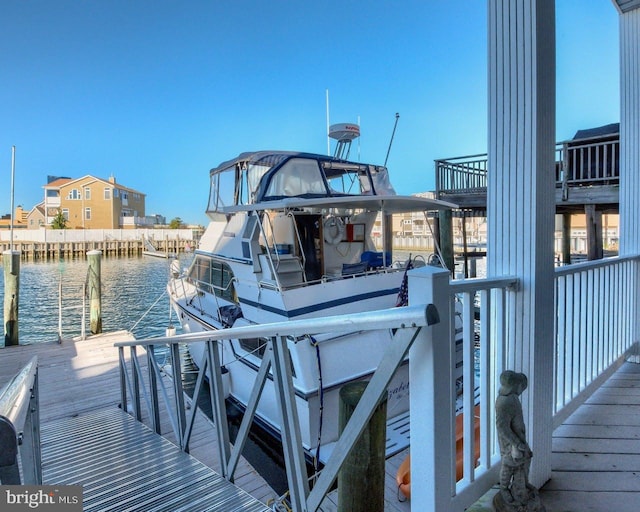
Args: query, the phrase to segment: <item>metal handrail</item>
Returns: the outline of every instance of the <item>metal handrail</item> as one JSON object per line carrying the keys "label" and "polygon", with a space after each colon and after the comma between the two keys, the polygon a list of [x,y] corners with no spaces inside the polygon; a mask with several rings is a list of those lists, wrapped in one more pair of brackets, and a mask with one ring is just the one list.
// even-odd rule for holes
{"label": "metal handrail", "polygon": [[[273,378],[285,424],[283,428],[287,434],[283,436],[286,463],[295,510],[303,510],[302,502],[307,498],[318,503],[330,487],[345,459],[368,421],[367,411],[356,414],[343,433],[340,448],[334,452],[310,495],[305,472],[292,469],[304,467],[304,458],[296,411],[290,362],[287,347],[291,336],[298,340],[300,333],[319,333],[337,331],[355,331],[398,328],[395,338],[396,342],[390,344],[380,366],[373,376],[367,392],[372,398],[363,401],[373,410],[396,369],[400,365],[421,328],[439,322],[438,311],[430,304],[395,308],[379,311],[247,326],[220,330],[114,343],[120,353],[121,397],[123,410],[131,402],[133,415],[141,421],[141,391],[156,430],[159,434],[158,415],[158,388],[163,394],[167,408],[175,408],[174,429],[180,448],[188,453],[191,433],[197,408],[193,406],[188,415],[185,410],[179,356],[179,345],[206,341],[206,356],[203,366],[199,369],[193,396],[199,395],[205,374],[209,369],[211,401],[216,429],[222,476],[232,481],[267,378]],[[267,339],[268,348],[263,359],[233,447],[230,447],[217,342],[224,339],[263,337]],[[170,344],[173,374],[174,403],[171,407],[164,392],[164,384],[158,381],[157,363],[153,357],[154,346]],[[137,360],[136,347],[147,348],[149,368],[149,393],[143,389],[142,375]],[[124,353],[126,346],[131,349],[131,375],[128,370]]]}
{"label": "metal handrail", "polygon": [[3,448],[0,454],[0,481],[2,485],[42,484],[42,470],[40,446],[40,432],[38,386],[38,370],[37,355],[0,390],[0,444]]}
{"label": "metal handrail", "polygon": [[197,332],[178,335],[119,342],[115,343],[116,347],[160,345],[178,343],[189,343],[208,340],[216,340],[252,338],[279,336],[296,336],[302,333],[316,333],[336,331],[361,330],[375,330],[399,327],[414,327],[427,325],[427,319],[424,305],[417,305],[370,312],[366,312],[317,318],[313,318],[227,328],[222,330]]}

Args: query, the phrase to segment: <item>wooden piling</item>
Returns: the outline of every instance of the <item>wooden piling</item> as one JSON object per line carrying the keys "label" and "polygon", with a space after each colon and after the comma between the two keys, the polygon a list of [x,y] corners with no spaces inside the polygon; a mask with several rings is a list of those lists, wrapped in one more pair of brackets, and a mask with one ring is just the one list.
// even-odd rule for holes
{"label": "wooden piling", "polygon": [[565,266],[571,264],[571,213],[562,213],[562,262]]}
{"label": "wooden piling", "polygon": [[20,251],[11,250],[3,252],[4,282],[5,289],[4,294],[4,346],[15,346],[19,345],[19,285],[20,263]]}
{"label": "wooden piling", "polygon": [[452,214],[451,210],[442,210],[438,212],[439,223],[440,249],[446,268],[448,268],[453,275],[455,267],[453,244],[454,245],[453,235]]}
{"label": "wooden piling", "polygon": [[88,291],[90,303],[90,330],[92,334],[97,334],[102,333],[101,302],[101,252],[96,250],[86,252],[89,265],[88,286]]}
{"label": "wooden piling", "polygon": [[[338,475],[338,512],[367,512],[384,511],[386,432],[387,400],[386,393],[373,413],[367,426],[348,457]],[[340,391],[339,420],[339,429],[341,433],[355,409],[367,385],[367,381],[359,381],[345,384]]]}

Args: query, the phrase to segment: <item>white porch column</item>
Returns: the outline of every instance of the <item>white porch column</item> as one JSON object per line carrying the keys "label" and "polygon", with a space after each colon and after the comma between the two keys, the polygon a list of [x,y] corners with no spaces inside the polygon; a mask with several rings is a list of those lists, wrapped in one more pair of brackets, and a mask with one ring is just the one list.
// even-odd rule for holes
{"label": "white porch column", "polygon": [[489,119],[488,142],[488,276],[515,275],[520,279],[520,289],[509,296],[508,323],[504,368],[526,373],[529,379],[529,386],[522,396],[528,439],[534,454],[530,476],[531,484],[540,487],[550,476],[552,421],[554,342],[554,274],[553,251],[555,200],[554,175],[555,120],[555,0],[488,0]]}
{"label": "white porch column", "polygon": [[640,8],[620,14],[620,89],[621,112],[620,133],[620,177],[619,200],[620,224],[620,255],[632,255],[640,253],[640,218],[638,214],[638,196],[640,189],[640,104]]}
{"label": "white porch column", "polygon": [[[633,8],[629,2],[625,9],[620,11],[620,98],[621,104],[620,133],[620,176],[619,199],[620,227],[620,256],[640,254],[640,218],[638,213],[640,185],[640,8],[636,1]],[[640,321],[636,315],[630,320],[634,323],[630,327],[636,341],[640,340]],[[640,276],[636,274],[636,284],[635,311],[640,300]]]}

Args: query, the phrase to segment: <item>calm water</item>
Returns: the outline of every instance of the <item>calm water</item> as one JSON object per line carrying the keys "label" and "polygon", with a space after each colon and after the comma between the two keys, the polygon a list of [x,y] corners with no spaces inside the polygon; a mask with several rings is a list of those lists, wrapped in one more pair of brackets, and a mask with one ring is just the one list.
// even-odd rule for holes
{"label": "calm water", "polygon": [[[163,335],[169,322],[169,301],[165,288],[169,273],[169,260],[151,257],[129,258],[103,258],[101,262],[102,300],[101,304],[103,328],[105,332],[128,329],[138,338]],[[87,277],[88,264],[86,260],[69,260],[57,262],[20,262],[19,338],[22,345],[56,340],[58,334],[59,286],[62,281],[62,332],[64,337],[77,336],[81,334],[83,285]],[[0,301],[4,304],[4,270],[0,275]],[[86,326],[87,334],[89,330],[87,310]],[[5,313],[2,307],[0,315]]]}
{"label": "calm water", "polygon": [[[171,316],[174,326],[179,327],[174,314],[170,312],[169,301],[165,288],[169,274],[169,260],[150,257],[109,258],[103,257],[101,263],[103,332],[108,332],[123,329],[130,330],[137,339],[164,335]],[[59,286],[61,279],[63,286],[63,336],[68,338],[81,335],[81,312],[83,283],[86,279],[88,264],[86,260],[72,260],[57,262],[21,262],[20,271],[19,335],[21,345],[54,341],[58,336]],[[287,483],[281,445],[254,425],[243,454],[278,493],[283,494],[287,487]],[[185,391],[191,395],[195,384],[190,359],[186,356],[182,362],[185,373],[184,381]],[[234,440],[243,415],[229,404],[230,437]],[[203,411],[211,417],[211,408],[208,402],[208,392],[204,389],[198,402]],[[0,275],[0,301],[4,304],[4,271]],[[188,266],[189,259],[183,256],[181,260],[183,266]],[[88,313],[86,330],[89,335]],[[1,316],[5,308],[0,308]],[[166,357],[161,352],[158,357]]]}

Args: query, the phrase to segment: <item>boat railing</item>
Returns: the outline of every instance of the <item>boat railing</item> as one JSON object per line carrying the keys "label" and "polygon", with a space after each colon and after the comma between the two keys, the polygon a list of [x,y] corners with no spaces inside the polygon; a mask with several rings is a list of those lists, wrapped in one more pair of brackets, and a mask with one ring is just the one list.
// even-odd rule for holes
{"label": "boat railing", "polygon": [[0,391],[0,445],[3,449],[0,453],[0,484],[7,485],[42,484],[42,473],[39,410],[38,375],[38,361],[35,355]]}
{"label": "boat railing", "polygon": [[[303,270],[306,268],[306,257],[297,223],[295,222],[295,218],[293,212],[289,212],[287,215],[290,219],[293,225],[294,232],[297,245],[299,252],[301,256],[301,266]],[[303,278],[303,282],[307,282],[306,272],[303,271],[302,274]]]}
{"label": "boat railing", "polygon": [[[270,216],[265,214],[263,217],[263,221],[258,223],[261,235],[266,245],[266,258],[264,259],[269,267],[269,274],[273,277],[273,281],[263,280],[260,282],[260,286],[270,288],[281,289],[282,285],[278,271],[281,261],[281,256],[275,236],[275,230],[273,220]],[[263,222],[266,222],[269,228],[269,234],[267,234]],[[302,282],[298,284],[302,285]]]}

